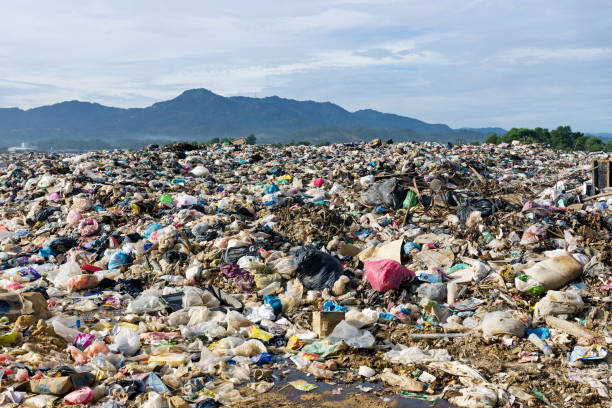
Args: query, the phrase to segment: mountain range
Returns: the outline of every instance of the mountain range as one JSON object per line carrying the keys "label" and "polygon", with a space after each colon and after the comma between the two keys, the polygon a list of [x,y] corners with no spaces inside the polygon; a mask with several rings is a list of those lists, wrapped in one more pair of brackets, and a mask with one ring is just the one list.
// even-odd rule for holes
{"label": "mountain range", "polygon": [[277,97],[254,98],[239,96],[225,97],[204,89],[191,89],[170,100],[156,103],[146,108],[116,108],[88,102],[70,101],[24,110],[17,108],[0,108],[0,148],[23,142],[36,144],[41,148],[92,148],[139,147],[145,144],[182,140],[203,142],[215,137],[242,137],[254,133],[259,143],[306,141],[313,143],[325,141],[346,142],[379,138],[391,138],[395,140],[433,140],[442,142],[471,141],[481,141],[490,133],[504,134],[506,130],[499,128],[468,128],[454,129],[444,124],[431,124],[413,118],[366,109],[350,112],[335,104],[328,102],[300,101]]}

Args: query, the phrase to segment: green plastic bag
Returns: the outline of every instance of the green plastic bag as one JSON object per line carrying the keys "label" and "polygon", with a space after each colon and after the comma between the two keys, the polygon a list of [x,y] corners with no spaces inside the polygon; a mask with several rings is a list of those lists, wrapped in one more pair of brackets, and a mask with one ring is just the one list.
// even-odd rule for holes
{"label": "green plastic bag", "polygon": [[418,202],[416,194],[413,190],[408,190],[408,192],[403,203],[403,209],[409,209],[414,206],[417,205]]}

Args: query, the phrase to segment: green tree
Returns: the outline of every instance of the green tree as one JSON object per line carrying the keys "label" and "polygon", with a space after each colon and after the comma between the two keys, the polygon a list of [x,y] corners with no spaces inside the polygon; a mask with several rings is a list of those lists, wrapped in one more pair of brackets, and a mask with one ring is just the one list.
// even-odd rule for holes
{"label": "green tree", "polygon": [[602,141],[601,139],[594,137],[587,137],[587,139],[585,143],[584,150],[590,152],[601,151],[605,150],[605,145]]}
{"label": "green tree", "polygon": [[478,146],[481,144],[477,141],[473,141],[469,143],[471,144],[469,145]]}
{"label": "green tree", "polygon": [[211,144],[215,144],[220,143],[220,139],[217,137],[211,139],[206,143]]}
{"label": "green tree", "polygon": [[490,144],[499,144],[501,141],[500,137],[495,133],[490,133],[485,140],[485,143]]}
{"label": "green tree", "polygon": [[256,143],[256,136],[254,134],[250,134],[246,139],[246,144],[249,145],[255,145]]}

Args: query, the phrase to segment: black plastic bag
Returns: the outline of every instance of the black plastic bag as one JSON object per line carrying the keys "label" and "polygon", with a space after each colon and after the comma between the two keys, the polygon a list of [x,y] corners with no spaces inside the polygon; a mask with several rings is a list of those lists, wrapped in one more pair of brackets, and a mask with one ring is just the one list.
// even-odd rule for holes
{"label": "black plastic bag", "polygon": [[118,279],[119,288],[119,292],[123,294],[127,293],[128,294],[135,298],[144,290],[143,285],[141,281],[137,279]]}
{"label": "black plastic bag", "polygon": [[318,250],[311,246],[305,246],[300,248],[296,252],[296,257],[297,265],[296,276],[305,287],[310,290],[322,290],[326,288],[331,289],[336,280],[343,274],[343,268],[340,262],[334,257],[328,254]]}
{"label": "black plastic bag", "polygon": [[398,180],[395,178],[391,178],[383,182],[375,184],[361,194],[360,198],[363,203],[369,206],[375,206],[384,205],[396,209],[401,208],[407,193],[405,189],[398,184]]}
{"label": "black plastic bag", "polygon": [[479,211],[483,218],[487,217],[491,215],[495,212],[503,208],[503,204],[501,201],[497,201],[494,203],[487,199],[477,199],[469,198],[463,201],[462,201],[456,215],[457,215],[462,224],[465,224],[471,212],[475,211]]}
{"label": "black plastic bag", "polygon": [[251,247],[245,246],[240,247],[236,247],[228,248],[225,253],[224,258],[225,263],[229,264],[233,263],[237,263],[240,258],[244,256],[248,256],[250,255],[255,256],[257,255],[256,251],[252,250]]}
{"label": "black plastic bag", "polygon": [[78,241],[74,239],[65,237],[61,237],[52,241],[49,246],[51,249],[57,253],[64,253],[68,251],[72,248],[78,245]]}
{"label": "black plastic bag", "polygon": [[208,398],[201,400],[196,404],[196,408],[215,408],[218,406],[216,402],[213,398]]}

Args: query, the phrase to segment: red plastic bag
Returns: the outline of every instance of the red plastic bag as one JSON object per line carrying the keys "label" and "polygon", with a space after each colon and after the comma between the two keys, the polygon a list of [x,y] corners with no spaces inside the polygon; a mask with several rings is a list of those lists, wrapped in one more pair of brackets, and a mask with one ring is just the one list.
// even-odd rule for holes
{"label": "red plastic bag", "polygon": [[397,289],[403,280],[414,277],[415,273],[402,265],[396,261],[388,259],[382,259],[378,260],[369,260],[364,263],[364,272],[368,281],[374,290],[381,292],[385,292],[390,289]]}
{"label": "red plastic bag", "polygon": [[87,404],[94,400],[94,393],[92,389],[88,387],[83,387],[68,394],[64,398],[63,404],[66,405]]}

